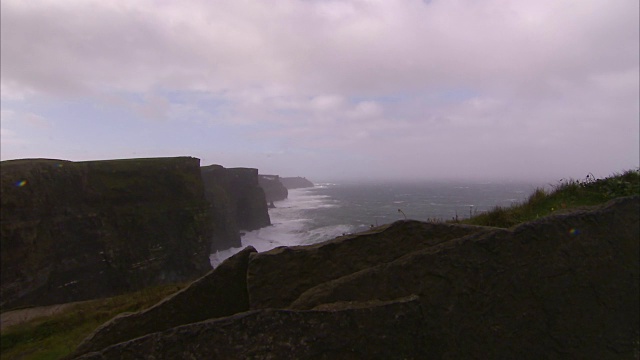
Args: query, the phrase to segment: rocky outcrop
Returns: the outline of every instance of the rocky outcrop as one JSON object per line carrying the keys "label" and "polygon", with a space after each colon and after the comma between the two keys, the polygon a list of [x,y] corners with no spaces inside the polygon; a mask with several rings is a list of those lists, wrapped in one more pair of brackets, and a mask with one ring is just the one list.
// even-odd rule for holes
{"label": "rocky outcrop", "polygon": [[209,253],[211,233],[210,218],[210,206],[205,200],[198,158],[169,158],[78,162],[40,159],[4,161],[0,163],[1,169],[1,303],[3,310],[19,306],[55,304],[109,296],[167,282],[182,281],[200,276],[210,270]]}
{"label": "rocky outcrop", "polygon": [[264,192],[258,182],[258,170],[249,168],[225,168],[219,165],[210,165],[201,168],[202,180],[204,184],[206,198],[212,205],[211,221],[213,225],[213,233],[211,251],[223,250],[232,247],[241,247],[240,230],[254,230],[271,225]]}
{"label": "rocky outcrop", "polygon": [[193,282],[189,286],[150,308],[140,312],[124,314],[113,319],[101,326],[78,347],[75,354],[82,354],[103,349],[108,346],[139,337],[148,334],[169,329],[177,326],[231,315],[249,310],[249,304],[246,283],[246,273],[249,255],[256,250],[252,247],[247,247],[198,280]]}
{"label": "rocky outcrop", "polygon": [[311,358],[315,359],[352,358],[416,359],[483,358],[582,358],[605,359],[636,358],[639,352],[640,303],[640,196],[616,200],[597,208],[544,218],[509,229],[486,228],[402,221],[364,233],[340,238],[310,247],[280,248],[264,254],[250,253],[246,281],[250,311],[159,331],[83,355],[87,359],[116,359],[140,356],[158,358]]}
{"label": "rocky outcrop", "polygon": [[267,202],[270,203],[287,199],[288,195],[288,191],[286,187],[282,184],[278,175],[259,175],[259,182],[260,186],[264,189]]}
{"label": "rocky outcrop", "polygon": [[428,352],[428,341],[420,331],[423,326],[420,306],[416,297],[390,302],[374,302],[357,306],[328,310],[296,311],[272,309],[253,311],[222,319],[201,322],[156,333],[112,346],[101,351],[87,354],[79,359],[231,359],[423,359]]}
{"label": "rocky outcrop", "polygon": [[279,180],[287,189],[291,189],[304,188],[314,187],[314,184],[310,181],[303,177],[283,177]]}
{"label": "rocky outcrop", "polygon": [[251,309],[268,308],[286,308],[305,291],[317,285],[383,263],[390,262],[408,253],[471,234],[489,232],[492,228],[462,225],[438,224],[415,221],[402,221],[380,227],[364,233],[336,238],[330,241],[310,246],[280,247],[267,252],[252,255],[247,274]]}
{"label": "rocky outcrop", "polygon": [[640,324],[639,287],[640,197],[617,200],[601,209],[551,217],[519,226],[511,230],[498,230],[454,240],[409,254],[393,262],[376,266],[318,286],[305,292],[291,306],[297,309],[309,309],[321,304],[339,301],[358,301],[374,298],[384,300],[417,293],[422,304],[425,336],[441,344],[440,349],[430,355],[434,358],[470,358],[480,353],[487,358],[546,358],[550,357],[607,359],[637,357],[640,348],[638,341]]}

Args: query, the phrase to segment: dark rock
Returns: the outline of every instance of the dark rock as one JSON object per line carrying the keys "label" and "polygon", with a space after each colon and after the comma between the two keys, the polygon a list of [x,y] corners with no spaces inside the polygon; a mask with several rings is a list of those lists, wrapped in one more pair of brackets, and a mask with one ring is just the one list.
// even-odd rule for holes
{"label": "dark rock", "polygon": [[264,189],[267,202],[273,203],[275,201],[279,201],[287,199],[288,195],[288,191],[286,187],[282,184],[278,175],[259,175],[259,182],[260,186]]}
{"label": "dark rock", "polygon": [[280,181],[287,189],[291,189],[304,188],[314,187],[314,184],[310,181],[305,178],[301,177],[281,177]]}
{"label": "dark rock", "polygon": [[258,170],[249,168],[235,168],[227,169],[218,165],[209,165],[201,168],[202,178],[204,183],[206,199],[212,204],[211,221],[213,225],[213,237],[211,251],[223,250],[228,248],[241,246],[240,235],[240,230],[254,230],[271,225],[265,195],[258,182]]}
{"label": "dark rock", "polygon": [[226,261],[203,277],[193,282],[189,286],[148,309],[135,313],[124,314],[113,319],[100,327],[81,344],[75,352],[75,356],[103,349],[107,346],[139,337],[148,334],[169,329],[177,326],[231,315],[249,310],[249,304],[246,283],[246,273],[249,256],[256,249],[248,247]]}
{"label": "dark rock", "polygon": [[[263,308],[222,318],[194,323],[152,333],[84,355],[83,359],[157,358],[272,359],[288,358],[331,359],[371,359],[532,358],[621,359],[638,358],[640,325],[640,258],[640,196],[616,200],[597,208],[544,218],[509,229],[501,229],[402,221],[364,233],[306,247],[280,248],[264,254],[245,253],[242,264],[249,254],[246,284],[251,308]],[[242,277],[237,266],[229,277]]]}
{"label": "dark rock", "polygon": [[363,306],[345,307],[338,306],[336,310],[293,311],[268,309],[249,312],[222,319],[205,321],[152,334],[109,347],[99,352],[85,354],[80,359],[251,359],[425,359],[438,345],[423,336],[421,330],[423,326],[420,306],[416,296],[392,302],[371,302]]}
{"label": "dark rock", "polygon": [[163,283],[182,281],[200,276],[210,270],[209,255],[211,233],[210,206],[205,199],[198,158],[168,158],[77,162],[39,159],[5,161],[1,162],[1,278],[1,305],[4,311],[18,306],[45,305],[104,297]]}
{"label": "dark rock", "polygon": [[639,353],[640,303],[639,278],[640,196],[615,200],[593,211],[583,211],[545,218],[507,230],[496,230],[446,242],[416,252],[387,263],[322,284],[305,292],[291,307],[299,309],[307,309],[328,303],[374,299],[391,299],[412,294],[419,294],[425,318],[424,336],[443,345],[440,350],[431,354],[432,358],[529,358],[561,358],[606,359],[637,358]]}
{"label": "dark rock", "polygon": [[317,285],[363,269],[393,260],[415,250],[435,245],[444,241],[475,233],[490,231],[494,228],[458,225],[426,223],[415,221],[398,221],[398,222],[355,235],[337,238],[326,242],[309,246],[281,247],[267,252],[252,254],[247,275],[251,309],[266,308],[286,308],[303,292]]}

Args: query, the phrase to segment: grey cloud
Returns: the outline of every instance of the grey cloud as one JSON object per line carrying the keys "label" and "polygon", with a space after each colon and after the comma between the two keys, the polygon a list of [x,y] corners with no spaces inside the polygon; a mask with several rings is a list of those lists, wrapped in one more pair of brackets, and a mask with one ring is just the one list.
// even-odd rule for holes
{"label": "grey cloud", "polygon": [[[286,146],[321,154],[331,147],[357,156],[360,166],[375,158],[379,168],[396,167],[406,173],[416,164],[422,164],[420,174],[427,176],[433,171],[463,175],[475,174],[483,166],[520,174],[547,161],[550,173],[567,169],[598,168],[637,163],[639,83],[639,2],[590,0],[577,2],[551,1],[400,0],[378,1],[193,1],[176,3],[151,1],[121,2],[25,2],[8,0],[2,2],[2,97],[11,98],[95,96],[102,99],[129,93],[142,94],[148,100],[136,106],[121,104],[148,117],[187,118],[211,124],[270,125],[263,129],[249,129],[248,139],[273,139]],[[217,104],[215,111],[201,106],[201,95],[192,95],[179,104],[158,96],[163,90],[205,95]],[[464,93],[443,100],[446,91]],[[325,171],[332,171],[332,160],[326,160]],[[396,96],[390,103],[378,99]]]}
{"label": "grey cloud", "polygon": [[450,84],[457,85],[519,87],[518,82],[527,81],[529,86],[541,86],[551,78],[570,79],[614,69],[626,70],[637,67],[637,28],[637,12],[620,2],[587,1],[570,8],[557,2],[538,2],[534,5],[517,2],[436,1],[428,5],[418,1],[354,2],[313,2],[285,1],[273,6],[258,2],[193,2],[180,7],[154,6],[153,2],[113,5],[105,2],[29,3],[7,1],[2,4],[3,81],[21,83],[35,90],[54,93],[76,89],[118,89],[137,90],[166,85],[212,91],[245,86],[249,83],[269,85],[287,82],[308,93],[350,93],[373,94],[396,90],[421,89]]}

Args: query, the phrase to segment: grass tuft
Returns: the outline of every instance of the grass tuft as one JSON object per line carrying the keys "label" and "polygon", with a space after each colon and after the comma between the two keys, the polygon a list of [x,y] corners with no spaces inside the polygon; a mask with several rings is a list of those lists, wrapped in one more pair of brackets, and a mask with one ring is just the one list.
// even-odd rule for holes
{"label": "grass tuft", "polygon": [[528,221],[556,213],[587,206],[594,206],[616,198],[635,195],[640,195],[640,169],[626,171],[620,174],[614,174],[604,179],[596,179],[591,173],[581,180],[562,180],[549,191],[541,188],[536,189],[524,203],[507,208],[497,207],[487,212],[479,214],[469,219],[464,220],[460,222],[468,224],[507,228]]}

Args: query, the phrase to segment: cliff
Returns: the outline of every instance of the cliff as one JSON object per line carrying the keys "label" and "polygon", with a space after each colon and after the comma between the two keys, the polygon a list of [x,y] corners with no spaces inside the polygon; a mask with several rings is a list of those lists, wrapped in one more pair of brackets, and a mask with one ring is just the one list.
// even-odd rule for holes
{"label": "cliff", "polygon": [[[638,258],[640,233],[640,196],[616,199],[602,206],[544,218],[509,229],[403,221],[311,246],[283,247],[260,254],[249,248],[238,254],[180,293],[127,321],[126,317],[107,323],[86,340],[74,355],[84,359],[116,359],[143,356],[158,358],[302,358],[329,359],[333,358],[438,359],[483,357],[490,358],[635,358],[640,350],[638,339],[640,331],[640,262]],[[239,290],[228,292],[220,286],[203,285],[236,282]],[[195,304],[207,297],[212,303],[208,306],[185,307],[191,296]],[[218,303],[221,311],[211,313]],[[234,309],[225,304],[239,304]]]}
{"label": "cliff", "polygon": [[301,177],[282,177],[280,180],[283,185],[288,189],[306,188],[310,187],[314,187],[314,184],[310,181],[305,178]]}
{"label": "cliff", "polygon": [[264,190],[267,202],[270,203],[287,199],[288,195],[288,191],[286,187],[282,184],[278,175],[259,175],[259,184]]}
{"label": "cliff", "polygon": [[258,170],[249,168],[225,168],[219,165],[210,165],[201,168],[201,174],[204,185],[206,199],[212,204],[211,221],[213,225],[213,231],[211,251],[221,250],[241,246],[240,235],[240,230],[254,230],[271,225],[264,191],[259,185],[258,178]]}
{"label": "cliff", "polygon": [[174,158],[140,159],[79,162],[39,159],[6,161],[0,162],[1,172],[1,307],[5,310],[12,307],[61,303],[109,296],[163,283],[181,281],[200,276],[210,269],[209,258],[210,240],[212,235],[210,206],[205,199],[198,159],[186,157]]}

